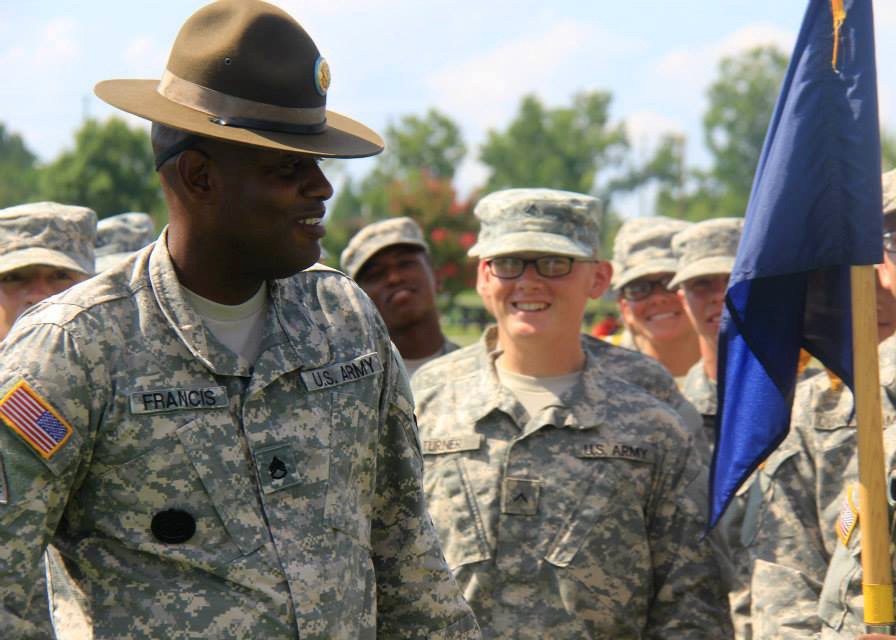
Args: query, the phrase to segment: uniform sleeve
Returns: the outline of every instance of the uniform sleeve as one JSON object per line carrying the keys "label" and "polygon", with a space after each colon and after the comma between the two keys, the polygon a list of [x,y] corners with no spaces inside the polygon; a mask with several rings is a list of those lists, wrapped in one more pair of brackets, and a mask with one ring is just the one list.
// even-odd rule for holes
{"label": "uniform sleeve", "polygon": [[390,387],[384,408],[384,418],[378,454],[372,537],[377,585],[377,634],[387,638],[472,640],[480,637],[478,626],[470,609],[464,600],[446,564],[431,520],[428,514],[422,488],[422,458],[413,411],[413,402],[406,375],[393,350],[387,375]]}
{"label": "uniform sleeve", "polygon": [[703,538],[705,526],[705,482],[695,483],[689,471],[701,463],[689,436],[687,446],[670,448],[657,481],[653,512],[648,531],[654,567],[654,600],[649,612],[647,638],[731,638],[732,632],[727,597],[722,587],[718,563],[709,542]]}
{"label": "uniform sleeve", "polygon": [[3,498],[0,502],[0,623],[7,637],[23,638],[40,637],[28,612],[45,547],[58,526],[70,493],[77,484],[81,462],[89,448],[90,399],[85,372],[77,347],[69,334],[56,325],[37,325],[14,331],[0,347],[0,469],[3,473]]}
{"label": "uniform sleeve", "polygon": [[796,441],[796,437],[788,439],[759,472],[753,486],[751,499],[761,501],[755,534],[748,550],[753,562],[751,585],[751,614],[755,636],[786,639],[811,637],[820,632],[821,622],[817,614],[817,604],[828,562],[815,501],[816,487],[814,467],[806,451],[788,446]]}

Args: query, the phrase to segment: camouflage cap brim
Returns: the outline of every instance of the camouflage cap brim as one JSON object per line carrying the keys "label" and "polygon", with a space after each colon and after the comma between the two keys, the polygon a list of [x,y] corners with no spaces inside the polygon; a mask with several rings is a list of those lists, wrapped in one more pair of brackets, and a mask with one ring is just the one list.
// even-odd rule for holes
{"label": "camouflage cap brim", "polygon": [[6,273],[20,268],[39,265],[63,268],[89,275],[94,275],[93,264],[80,263],[71,257],[61,252],[42,247],[29,247],[7,253],[0,256],[0,273]]}
{"label": "camouflage cap brim", "polygon": [[614,290],[618,290],[627,284],[642,277],[654,274],[665,273],[675,273],[677,266],[677,262],[673,257],[661,259],[638,265],[630,269],[621,271],[617,273],[615,271],[612,281],[612,286]]}
{"label": "camouflage cap brim", "polygon": [[669,283],[669,288],[674,288],[678,286],[683,282],[691,279],[697,277],[719,274],[730,274],[733,269],[735,261],[735,256],[712,256],[691,263],[675,274],[674,278]]}
{"label": "camouflage cap brim", "polygon": [[380,236],[375,242],[370,242],[350,260],[350,264],[343,264],[342,266],[346,274],[352,278],[356,278],[357,274],[361,272],[365,264],[379,252],[389,247],[403,245],[415,246],[421,248],[423,251],[428,252],[428,248],[425,242],[409,239],[406,237],[395,234],[394,237]]}
{"label": "camouflage cap brim", "polygon": [[502,255],[522,253],[535,253],[557,255],[586,259],[597,259],[592,249],[581,245],[566,237],[554,234],[541,232],[525,231],[526,232],[513,233],[488,241],[478,242],[468,250],[468,256],[478,258],[487,258]]}

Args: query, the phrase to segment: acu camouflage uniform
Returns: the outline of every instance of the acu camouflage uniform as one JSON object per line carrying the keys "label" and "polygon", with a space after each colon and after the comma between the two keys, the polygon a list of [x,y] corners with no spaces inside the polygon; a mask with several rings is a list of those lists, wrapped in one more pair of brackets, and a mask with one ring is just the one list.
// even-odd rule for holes
{"label": "acu camouflage uniform", "polygon": [[[161,240],[120,265],[24,315],[2,347],[0,449],[5,470],[0,520],[0,619],[8,637],[31,638],[34,631],[25,615],[43,547],[52,540],[63,556],[53,570],[53,591],[65,595],[55,606],[60,637],[107,639],[168,638],[478,638],[477,626],[447,570],[425,507],[420,481],[421,461],[409,388],[378,315],[363,293],[344,275],[320,267],[268,284],[270,304],[261,355],[251,364],[219,344],[184,300],[163,236]],[[9,396],[21,383],[66,437],[44,456],[11,426]]]}
{"label": "acu camouflage uniform", "polygon": [[720,589],[718,569],[709,546],[701,542],[704,503],[690,495],[692,469],[699,468],[691,440],[674,411],[636,387],[608,375],[589,349],[582,378],[561,403],[530,417],[512,393],[500,385],[494,366],[496,331],[486,333],[481,342],[427,364],[412,378],[425,459],[424,484],[431,512],[449,565],[482,626],[485,638],[722,638],[730,635],[727,607]]}
{"label": "acu camouflage uniform", "polygon": [[[750,542],[749,550],[755,562],[752,582],[754,627],[758,638],[853,637],[863,632],[859,554],[859,525],[843,544],[837,533],[839,520],[850,517],[849,499],[857,508],[857,497],[853,493],[858,475],[854,457],[857,445],[852,393],[824,371],[798,385],[789,435],[759,470],[749,499],[758,515],[753,528],[745,527],[744,538]],[[896,468],[896,406],[896,336],[880,344],[884,444],[890,470]]]}

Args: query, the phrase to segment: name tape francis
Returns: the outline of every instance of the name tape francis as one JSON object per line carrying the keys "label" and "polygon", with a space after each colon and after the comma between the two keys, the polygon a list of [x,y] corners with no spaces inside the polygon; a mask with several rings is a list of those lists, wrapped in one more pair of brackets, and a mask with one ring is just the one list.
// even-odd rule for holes
{"label": "name tape francis", "polygon": [[169,388],[135,391],[130,394],[130,409],[132,414],[145,414],[187,410],[212,409],[228,407],[228,395],[225,387],[221,386],[213,387]]}
{"label": "name tape francis", "polygon": [[308,389],[314,391],[337,386],[371,376],[384,371],[377,352],[373,352],[359,357],[352,360],[323,367],[301,373],[302,379]]}

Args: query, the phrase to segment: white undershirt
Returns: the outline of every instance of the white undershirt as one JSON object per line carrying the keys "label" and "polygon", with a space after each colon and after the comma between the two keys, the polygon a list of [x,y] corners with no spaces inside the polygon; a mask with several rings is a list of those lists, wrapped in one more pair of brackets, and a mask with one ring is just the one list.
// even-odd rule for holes
{"label": "white undershirt", "polygon": [[530,417],[535,417],[549,406],[564,406],[560,399],[562,395],[576,384],[581,375],[581,370],[571,373],[558,376],[542,377],[533,377],[512,372],[502,367],[501,359],[496,360],[496,370],[500,383],[511,391],[523,406]]}
{"label": "white undershirt", "polygon": [[206,327],[218,340],[232,351],[246,359],[249,363],[254,363],[260,352],[268,301],[267,286],[263,283],[258,291],[246,302],[236,305],[224,305],[203,297],[182,286],[184,297],[202,319]]}

